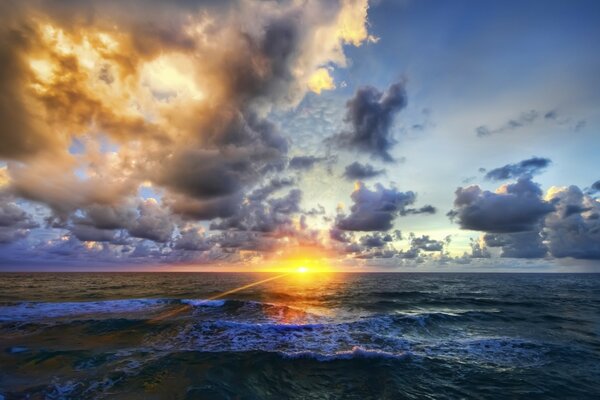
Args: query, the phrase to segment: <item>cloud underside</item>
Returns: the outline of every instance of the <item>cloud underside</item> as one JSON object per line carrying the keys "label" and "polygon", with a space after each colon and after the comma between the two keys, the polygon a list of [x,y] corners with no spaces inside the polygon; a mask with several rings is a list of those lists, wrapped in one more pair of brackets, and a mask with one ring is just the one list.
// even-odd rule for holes
{"label": "cloud underside", "polygon": [[[578,259],[600,259],[600,201],[583,192],[578,186],[560,187],[552,187],[544,194],[537,184],[528,177],[520,178],[517,182],[501,186],[496,192],[485,191],[476,186],[456,189],[455,208],[447,214],[456,220],[462,228],[483,232],[483,245],[492,248],[499,248],[501,257],[519,258],[570,257]],[[484,250],[478,245],[474,249],[479,256]]]}

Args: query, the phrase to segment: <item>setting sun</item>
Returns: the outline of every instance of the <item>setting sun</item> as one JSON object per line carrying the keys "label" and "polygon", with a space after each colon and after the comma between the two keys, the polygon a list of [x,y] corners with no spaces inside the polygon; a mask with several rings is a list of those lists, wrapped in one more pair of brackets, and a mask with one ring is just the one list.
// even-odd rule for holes
{"label": "setting sun", "polygon": [[299,266],[296,271],[296,272],[301,273],[306,273],[310,270],[305,266]]}

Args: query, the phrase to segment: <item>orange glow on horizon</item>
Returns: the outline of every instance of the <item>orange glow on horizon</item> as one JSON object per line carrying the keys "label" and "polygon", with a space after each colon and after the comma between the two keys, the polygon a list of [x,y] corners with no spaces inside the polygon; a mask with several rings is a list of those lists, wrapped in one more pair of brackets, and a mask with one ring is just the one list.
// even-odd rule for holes
{"label": "orange glow on horizon", "polygon": [[323,249],[312,246],[300,246],[292,249],[287,249],[276,254],[272,257],[261,261],[253,270],[259,272],[271,272],[297,274],[322,273],[334,272],[330,262],[333,255]]}

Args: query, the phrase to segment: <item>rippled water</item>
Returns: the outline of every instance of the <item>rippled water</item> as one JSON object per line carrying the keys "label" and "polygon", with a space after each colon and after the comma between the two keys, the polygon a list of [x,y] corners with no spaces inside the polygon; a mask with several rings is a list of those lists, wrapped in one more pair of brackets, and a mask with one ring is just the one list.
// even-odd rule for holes
{"label": "rippled water", "polygon": [[110,273],[102,274],[0,274],[0,395],[5,398],[216,399],[345,399],[460,398],[586,399],[600,398],[600,274],[372,274],[290,275],[220,298],[206,301],[224,292],[270,277],[263,274],[199,274]]}

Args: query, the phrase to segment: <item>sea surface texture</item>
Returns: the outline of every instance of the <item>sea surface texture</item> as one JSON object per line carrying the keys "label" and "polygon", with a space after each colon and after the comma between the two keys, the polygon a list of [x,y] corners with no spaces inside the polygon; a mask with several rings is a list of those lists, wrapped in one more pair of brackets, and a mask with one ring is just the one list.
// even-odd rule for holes
{"label": "sea surface texture", "polygon": [[170,273],[85,273],[0,274],[0,399],[478,399],[600,399],[600,274],[291,274],[220,297],[225,292],[275,276],[266,274]]}

